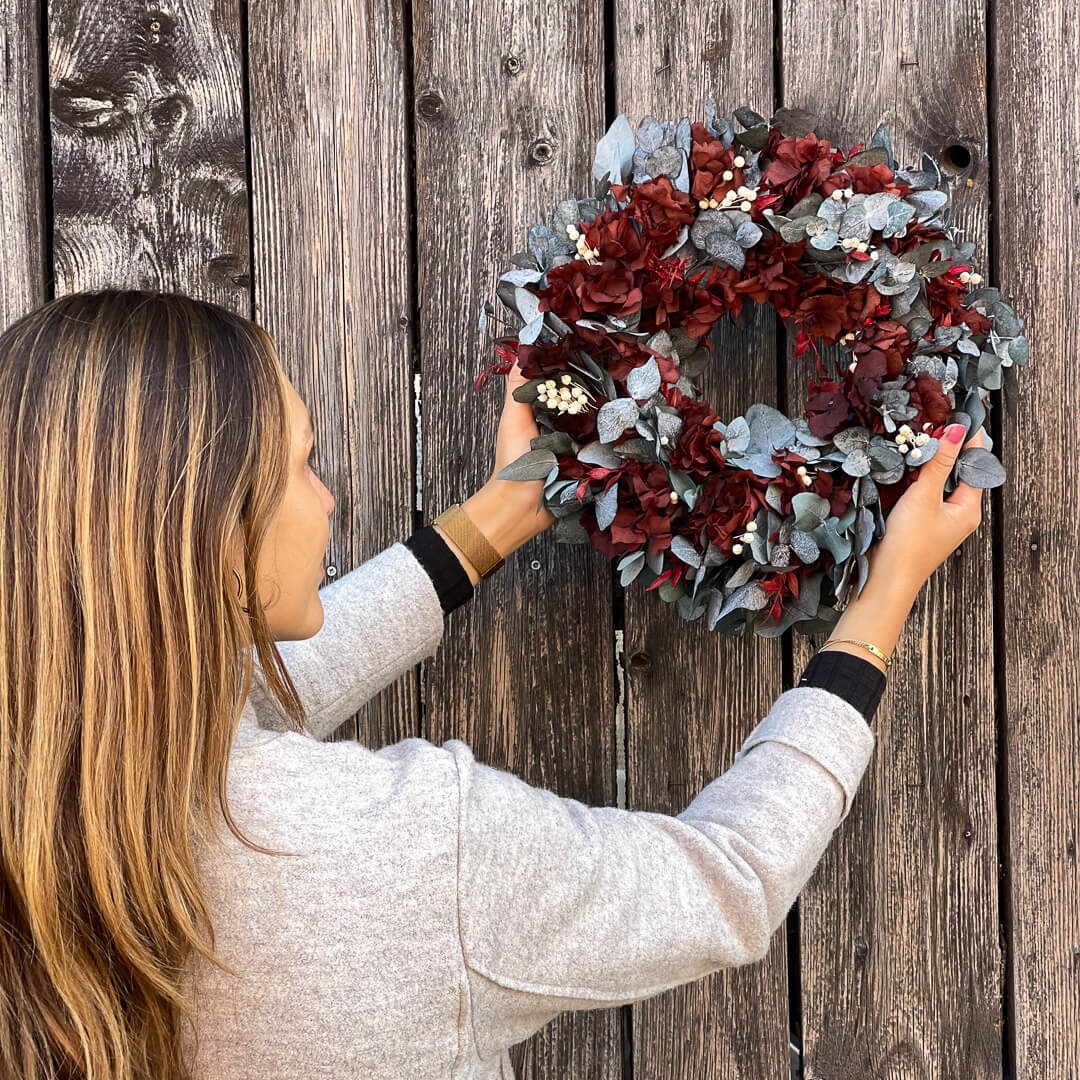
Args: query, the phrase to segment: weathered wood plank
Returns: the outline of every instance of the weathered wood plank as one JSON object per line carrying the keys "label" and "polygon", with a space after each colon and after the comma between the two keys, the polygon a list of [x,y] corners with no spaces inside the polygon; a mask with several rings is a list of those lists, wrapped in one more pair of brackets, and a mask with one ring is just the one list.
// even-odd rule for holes
{"label": "weathered wood plank", "polygon": [[[875,727],[879,741],[853,809],[801,897],[804,1073],[809,1078],[934,1077],[988,1078],[1001,1076],[1000,995],[992,621],[971,613],[992,611],[990,496],[983,494],[983,526],[950,557],[923,590],[899,641]],[[968,1],[952,5],[944,22],[930,3],[883,9],[850,5],[823,35],[819,12],[790,0],[783,5],[783,101],[822,114],[819,134],[844,151],[869,140],[879,120],[886,120],[899,165],[917,164],[926,149],[949,175],[954,219],[964,238],[977,240],[974,263],[989,278],[986,236],[989,207],[984,19],[982,6]],[[797,358],[788,352],[788,401],[803,402],[814,366],[811,352]],[[828,634],[796,637],[795,671],[799,672]],[[850,353],[838,347],[823,351],[827,366],[849,363]],[[971,153],[968,168],[949,168],[954,144]],[[868,23],[880,48],[868,55],[859,49]]]}
{"label": "weathered wood plank", "polygon": [[1080,877],[1076,863],[1080,824],[1080,666],[1077,662],[1076,506],[1080,500],[1080,481],[1073,444],[1075,387],[1080,321],[1075,285],[1080,236],[1076,146],[1080,143],[1080,120],[1075,82],[1080,65],[1080,36],[1075,8],[1009,0],[995,5],[994,69],[997,259],[993,281],[1015,302],[1032,342],[1032,367],[1021,377],[1022,396],[1017,419],[1008,423],[1000,454],[1010,477],[1000,494],[1003,522],[1000,626],[1005,684],[1005,720],[1010,877],[1011,977],[1015,1080],[1080,1077]]}
{"label": "weathered wood plank", "polygon": [[[729,766],[740,744],[781,691],[781,644],[754,637],[739,639],[708,632],[703,619],[688,623],[656,596],[632,585],[625,593],[627,680],[627,785],[629,805],[639,809],[678,814],[706,784]],[[653,4],[637,0],[620,8],[616,22],[616,113],[625,112],[635,127],[646,114],[677,121],[684,115],[704,123],[706,97],[711,95],[718,110],[728,114],[744,103],[769,116],[772,102],[772,7],[761,2],[742,6],[735,18],[727,8],[705,13],[692,5],[674,4],[658,20]],[[774,937],[767,957],[759,964],[721,971],[633,1006],[634,1080],[667,1080],[672,1077],[730,1080],[775,1080],[788,1074],[789,1034],[786,936],[782,928]],[[726,419],[741,414],[754,400],[777,405],[775,315],[747,301],[744,327],[723,319],[713,332],[714,361],[699,379],[703,396]],[[694,45],[688,48],[678,27],[695,26]]]}
{"label": "weathered wood plank", "polygon": [[[312,414],[316,432],[316,469],[336,499],[327,563],[343,573],[412,531],[415,478],[413,422],[413,365],[409,191],[410,179],[405,86],[405,44],[399,11],[392,5],[369,5],[347,0],[320,0],[302,5],[273,0],[251,6],[248,42],[256,319],[275,337],[283,365]],[[374,749],[420,733],[420,688],[417,674],[412,671],[365,704],[358,715],[360,741]],[[336,737],[355,737],[358,727],[350,720]]]}
{"label": "weathered wood plank", "polygon": [[[548,219],[559,199],[592,194],[592,146],[603,132],[603,70],[596,57],[603,38],[599,5],[576,3],[535,8],[517,3],[498,4],[478,20],[469,5],[447,0],[414,8],[415,98],[422,401],[424,521],[475,491],[489,477],[506,384],[500,375],[474,396],[473,377],[492,360],[489,344],[480,348],[475,319],[481,301],[493,297],[497,275],[510,268],[509,255],[524,249],[527,226]],[[479,761],[515,772],[528,782],[596,806],[615,803],[613,640],[608,562],[586,546],[556,544],[551,529],[511,557],[499,573],[479,583],[471,603],[451,615],[443,647],[424,667],[429,739],[438,744],[452,737],[467,741]],[[566,1013],[512,1052],[520,1076],[614,1078],[621,1075],[618,1009]]]}
{"label": "weathered wood plank", "polygon": [[0,0],[0,195],[0,265],[0,330],[41,304],[46,298],[45,206],[43,185],[40,18],[37,0]]}
{"label": "weathered wood plank", "polygon": [[56,294],[104,286],[160,288],[185,292],[250,315],[246,151],[241,99],[240,22],[236,0],[179,0],[166,11],[134,0],[53,0],[48,4]]}

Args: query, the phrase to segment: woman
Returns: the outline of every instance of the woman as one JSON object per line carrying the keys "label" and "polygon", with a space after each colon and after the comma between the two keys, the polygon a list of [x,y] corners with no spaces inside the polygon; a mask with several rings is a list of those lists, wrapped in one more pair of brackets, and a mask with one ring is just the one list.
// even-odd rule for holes
{"label": "woman", "polygon": [[[176,295],[107,290],[46,303],[0,335],[0,1060],[7,1076],[46,1078],[512,1077],[507,1050],[564,1010],[610,1007],[659,993],[723,967],[759,960],[839,823],[846,816],[876,740],[868,723],[886,678],[876,652],[850,640],[835,645],[808,668],[747,737],[731,765],[677,815],[586,806],[474,761],[467,745],[410,738],[375,752],[354,741],[323,742],[376,692],[439,647],[445,613],[466,600],[481,577],[470,545],[430,524],[319,590],[333,498],[310,467],[310,414],[286,378],[266,333],[233,313]],[[947,500],[942,486],[959,449],[945,440],[891,512],[888,535],[872,549],[873,571],[861,597],[849,603],[831,636],[857,640],[889,654],[914,598],[933,570],[980,522],[980,492],[960,484]],[[508,377],[492,476],[463,510],[500,556],[508,556],[554,520],[536,509],[542,482],[504,482],[494,475],[538,434],[529,405],[514,402]]]}

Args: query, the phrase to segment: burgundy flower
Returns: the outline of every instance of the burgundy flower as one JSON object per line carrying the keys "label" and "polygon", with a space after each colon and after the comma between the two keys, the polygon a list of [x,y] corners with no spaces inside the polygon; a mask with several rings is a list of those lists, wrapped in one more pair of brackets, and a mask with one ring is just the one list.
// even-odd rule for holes
{"label": "burgundy flower", "polygon": [[614,519],[608,530],[601,530],[596,521],[594,504],[587,505],[581,514],[581,524],[589,534],[592,547],[610,557],[648,545],[648,550],[655,554],[669,548],[672,534],[671,522],[673,515],[681,511],[683,506],[670,500],[671,489],[666,470],[662,464],[641,462],[626,458],[622,467],[605,482],[604,491],[612,483],[619,484],[618,507]]}
{"label": "burgundy flower", "polygon": [[826,140],[819,140],[815,133],[811,132],[803,137],[784,137],[767,143],[769,164],[763,175],[763,183],[782,196],[782,204],[786,207],[792,206],[808,194],[816,190],[826,195],[824,185],[834,166],[831,144]]}
{"label": "burgundy flower", "polygon": [[600,316],[600,321],[609,314],[622,317],[639,310],[642,296],[640,288],[636,286],[633,272],[614,258],[609,258],[593,265],[582,259],[574,259],[547,271],[548,287],[540,292],[539,310],[544,311],[550,310],[571,325],[579,319]]}

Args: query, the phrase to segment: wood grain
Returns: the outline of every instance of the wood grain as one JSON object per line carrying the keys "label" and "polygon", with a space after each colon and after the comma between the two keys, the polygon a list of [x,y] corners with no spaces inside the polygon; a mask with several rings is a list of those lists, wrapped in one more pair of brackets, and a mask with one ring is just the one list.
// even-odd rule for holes
{"label": "wood grain", "polygon": [[250,316],[249,217],[241,88],[240,18],[237,0],[177,0],[164,11],[137,0],[51,0],[48,9],[56,294],[109,286],[180,291]]}
{"label": "wood grain", "polygon": [[45,232],[47,226],[45,194],[43,187],[41,61],[40,21],[37,0],[0,0],[0,195],[0,261],[4,267],[0,277],[0,331],[42,303],[46,297]]}
{"label": "wood grain", "polygon": [[[593,194],[591,151],[603,132],[603,72],[597,56],[602,38],[599,5],[576,3],[535,7],[509,2],[487,9],[480,20],[468,4],[445,0],[414,7],[416,173],[422,400],[424,518],[429,521],[452,501],[461,501],[489,478],[494,460],[495,434],[505,395],[505,377],[497,376],[475,395],[472,380],[493,358],[489,342],[482,347],[476,327],[479,304],[493,297],[498,275],[511,268],[510,255],[525,249],[527,226],[549,219],[560,199]],[[587,546],[555,543],[552,528],[513,554],[498,573],[478,583],[472,601],[451,614],[439,653],[424,665],[429,740],[463,739],[481,762],[512,771],[530,783],[595,806],[616,802],[613,646],[609,562]],[[511,1052],[521,1077],[612,1078],[621,1076],[618,1009],[567,1013]]]}
{"label": "wood grain", "polygon": [[[1002,1075],[995,764],[996,750],[992,609],[991,538],[996,521],[984,492],[982,526],[940,567],[922,592],[903,631],[875,722],[878,743],[851,813],[805,889],[801,899],[804,1071],[807,1080],[986,1078]],[[899,168],[918,164],[924,149],[942,164],[960,237],[977,241],[973,264],[989,278],[986,236],[989,209],[984,12],[973,2],[952,3],[944,20],[933,3],[871,5],[855,2],[824,36],[817,11],[791,0],[783,4],[783,104],[812,110],[824,118],[817,132],[845,151],[869,140],[880,120],[886,121]],[[789,402],[803,402],[814,367],[810,352],[797,359],[788,352]],[[828,634],[796,637],[795,670],[801,669]],[[949,168],[956,145],[970,152],[968,168]],[[838,346],[824,351],[828,362],[849,363],[850,354]],[[860,48],[868,32],[880,47],[871,54]]]}
{"label": "wood grain", "polygon": [[1016,420],[1007,424],[1001,457],[1009,475],[999,503],[1003,523],[1000,570],[1002,601],[997,617],[1002,649],[1007,777],[1007,823],[1013,1005],[1011,1020],[1016,1080],[1080,1077],[1080,877],[1076,858],[1080,821],[1080,665],[1077,661],[1077,548],[1080,481],[1073,432],[1077,410],[1077,348],[1080,343],[1080,318],[1075,285],[1080,241],[1078,159],[1080,108],[1075,76],[1080,67],[1080,27],[1073,7],[1007,0],[994,6],[995,137],[994,149],[998,262],[995,276],[1006,296],[1013,296],[1032,343],[1032,359],[1021,378],[1022,389]]}
{"label": "wood grain", "polygon": [[[319,0],[299,6],[279,0],[269,0],[250,6],[249,70],[256,320],[274,336],[282,363],[311,413],[316,433],[315,468],[336,499],[327,562],[342,574],[412,531],[415,478],[413,419],[413,339],[410,187],[413,182],[406,105],[406,44],[398,8],[343,0]],[[376,748],[422,733],[418,674],[412,671],[383,690],[337,733]]]}
{"label": "wood grain", "polygon": [[[633,584],[625,592],[627,775],[628,802],[633,808],[675,814],[731,763],[739,746],[781,690],[781,644],[754,637],[736,638],[708,632],[703,618],[687,623],[655,594]],[[634,129],[648,113],[662,120],[704,122],[706,98],[711,95],[718,112],[730,114],[743,103],[768,117],[772,110],[772,8],[762,3],[743,5],[737,13],[721,5],[705,11],[688,4],[657,6],[637,0],[619,8],[616,20],[616,112],[626,113]],[[764,962],[716,973],[633,1006],[634,1079],[653,1080],[682,1077],[746,1080],[786,1076],[789,1058],[788,976],[785,933],[777,931]],[[754,400],[777,406],[776,321],[773,313],[747,301],[744,327],[722,319],[711,335],[714,358],[699,378],[703,397],[728,419],[741,414]],[[681,29],[688,25],[696,27],[690,47]]]}

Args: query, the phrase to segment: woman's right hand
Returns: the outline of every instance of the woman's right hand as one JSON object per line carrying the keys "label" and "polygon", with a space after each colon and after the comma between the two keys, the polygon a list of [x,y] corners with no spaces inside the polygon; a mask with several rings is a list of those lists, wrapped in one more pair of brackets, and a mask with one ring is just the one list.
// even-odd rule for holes
{"label": "woman's right hand", "polygon": [[[919,476],[904,492],[887,514],[885,535],[867,550],[871,576],[877,574],[916,595],[935,570],[981,524],[981,502],[983,489],[959,481],[948,497],[944,497],[944,485],[961,449],[960,443],[951,443],[947,437],[951,428],[946,428],[933,457],[919,468]],[[962,447],[983,445],[982,426]],[[963,425],[950,425],[963,433]]]}

